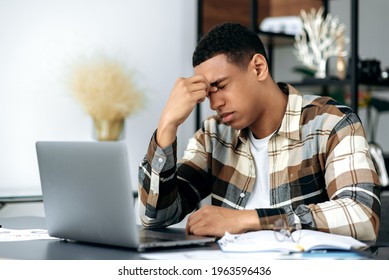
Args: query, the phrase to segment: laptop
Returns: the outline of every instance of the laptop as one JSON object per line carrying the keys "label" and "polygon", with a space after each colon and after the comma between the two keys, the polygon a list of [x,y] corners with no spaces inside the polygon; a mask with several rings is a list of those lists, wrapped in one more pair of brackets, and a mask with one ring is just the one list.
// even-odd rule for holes
{"label": "laptop", "polygon": [[151,248],[170,247],[196,245],[204,245],[210,242],[214,242],[216,238],[187,235],[184,228],[169,228],[154,230],[147,230],[137,223],[134,201],[134,192],[130,182],[130,171],[126,144],[120,141],[108,142],[72,142],[50,141],[37,141],[36,149],[47,229],[50,236],[70,240],[131,248],[141,251]]}

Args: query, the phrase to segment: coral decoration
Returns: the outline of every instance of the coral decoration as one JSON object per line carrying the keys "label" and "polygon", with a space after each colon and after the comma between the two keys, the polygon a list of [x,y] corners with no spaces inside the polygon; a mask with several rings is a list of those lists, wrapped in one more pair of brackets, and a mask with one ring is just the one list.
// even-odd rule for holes
{"label": "coral decoration", "polygon": [[345,43],[348,43],[349,39],[345,37],[345,25],[340,23],[338,18],[329,14],[325,17],[323,16],[324,8],[322,7],[317,10],[313,9],[308,13],[304,9],[299,13],[303,24],[303,31],[295,36],[295,54],[298,60],[299,60],[310,69],[315,70],[315,78],[326,78],[326,65],[329,58],[333,56],[344,57],[348,55],[348,53],[345,49]]}

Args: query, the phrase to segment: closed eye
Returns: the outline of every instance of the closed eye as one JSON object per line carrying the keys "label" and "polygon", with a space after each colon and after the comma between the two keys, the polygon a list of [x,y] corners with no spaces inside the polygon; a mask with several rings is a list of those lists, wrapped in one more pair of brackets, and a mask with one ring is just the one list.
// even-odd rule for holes
{"label": "closed eye", "polygon": [[216,85],[212,87],[214,88],[212,89],[216,89],[215,90],[211,90],[210,89],[209,94],[212,94],[218,92],[222,90],[227,86],[225,85]]}
{"label": "closed eye", "polygon": [[211,83],[210,82],[211,87],[211,91],[210,89],[209,93],[215,93],[219,91],[224,89],[227,86],[228,82],[228,77],[223,77],[225,78],[221,78]]}

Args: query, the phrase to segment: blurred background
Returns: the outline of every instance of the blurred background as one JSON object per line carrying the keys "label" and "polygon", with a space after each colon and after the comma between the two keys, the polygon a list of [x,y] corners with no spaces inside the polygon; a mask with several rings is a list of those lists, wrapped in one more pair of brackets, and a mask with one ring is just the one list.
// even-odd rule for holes
{"label": "blurred background", "polygon": [[[0,197],[37,196],[41,194],[35,147],[35,142],[41,140],[69,140],[96,141],[92,120],[73,96],[69,88],[68,73],[71,65],[81,59],[102,53],[115,58],[134,70],[134,81],[145,94],[145,103],[142,109],[126,119],[122,140],[127,143],[130,156],[131,179],[136,189],[138,166],[146,151],[150,137],[156,128],[160,114],[177,77],[187,77],[192,75],[191,57],[199,36],[217,21],[235,21],[234,12],[248,13],[250,1],[211,1],[203,0],[202,7],[208,9],[198,11],[199,0],[59,0],[55,1],[45,0],[0,0]],[[378,59],[383,69],[389,67],[389,56],[386,45],[389,41],[387,34],[389,2],[385,0],[359,0],[359,56],[364,59]],[[295,71],[295,67],[300,64],[293,54],[293,43],[279,45],[273,49],[273,75],[277,81],[296,81],[302,79],[301,73]],[[178,137],[178,151],[180,156],[197,126],[196,119],[203,120],[210,112],[207,101],[195,111],[180,129]],[[304,0],[285,2],[277,0],[257,1],[282,8],[281,14],[288,15],[292,10],[295,16],[301,8],[309,6],[319,7],[323,1],[313,0]],[[346,36],[350,34],[350,0],[331,0],[327,2],[329,12],[339,17],[340,21],[346,25]],[[382,114],[379,119],[376,138],[385,153],[389,152],[388,129],[388,116]],[[362,88],[361,91],[368,91],[385,99],[388,93],[384,88]],[[42,214],[41,204],[23,204],[36,206],[33,210],[21,210],[32,214]],[[366,121],[366,105],[358,108],[362,119]],[[306,93],[317,93],[315,88],[301,88]],[[4,207],[0,215],[14,215]],[[272,15],[268,13],[258,15],[264,18]],[[347,96],[347,89],[342,89],[342,94]],[[228,8],[228,3],[234,5],[235,9]],[[217,18],[209,18],[207,11]],[[237,11],[236,7],[242,7],[243,11]]]}

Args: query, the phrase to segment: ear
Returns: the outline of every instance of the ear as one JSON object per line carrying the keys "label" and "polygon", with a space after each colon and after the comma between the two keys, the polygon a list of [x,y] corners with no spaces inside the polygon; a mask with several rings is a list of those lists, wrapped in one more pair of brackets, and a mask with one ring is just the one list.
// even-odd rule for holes
{"label": "ear", "polygon": [[251,68],[257,77],[258,81],[262,81],[267,78],[268,74],[269,76],[269,71],[268,64],[264,56],[258,53],[254,55],[250,63]]}

